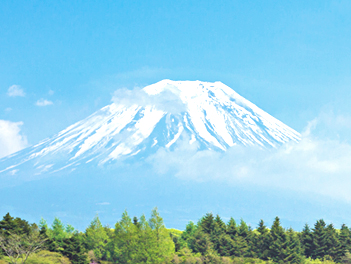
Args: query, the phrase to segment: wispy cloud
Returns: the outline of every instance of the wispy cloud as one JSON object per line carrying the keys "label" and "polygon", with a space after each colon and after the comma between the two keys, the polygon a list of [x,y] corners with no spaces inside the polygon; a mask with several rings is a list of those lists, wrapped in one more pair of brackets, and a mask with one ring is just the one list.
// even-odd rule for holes
{"label": "wispy cloud", "polygon": [[184,139],[173,152],[166,149],[161,149],[148,160],[153,166],[156,172],[162,174],[172,172],[178,177],[185,180],[200,181],[223,181],[229,184],[244,184],[293,190],[298,192],[312,194],[321,194],[333,198],[351,202],[351,194],[349,189],[351,185],[351,145],[346,138],[340,139],[332,134],[326,135],[320,130],[328,127],[332,130],[338,129],[340,133],[346,129],[349,133],[349,117],[341,116],[334,116],[323,113],[307,125],[300,142],[287,144],[280,148],[268,151],[240,146],[235,146],[224,153],[220,153],[208,150],[197,151],[196,146],[187,144],[188,139]]}
{"label": "wispy cloud", "polygon": [[40,99],[36,102],[37,107],[38,106],[42,106],[40,107],[44,106],[53,105],[53,102],[42,98]]}
{"label": "wispy cloud", "polygon": [[110,203],[108,202],[102,202],[100,203],[96,203],[96,205],[110,205]]}
{"label": "wispy cloud", "polygon": [[128,106],[134,105],[135,104],[140,106],[153,105],[159,110],[169,113],[176,114],[186,110],[186,106],[176,94],[178,92],[171,87],[155,95],[149,95],[143,90],[139,88],[134,88],[133,90],[129,90],[125,88],[119,89],[115,91],[113,96],[112,101],[117,104],[122,104]]}
{"label": "wispy cloud", "polygon": [[17,85],[13,85],[8,88],[8,93],[7,91],[8,96],[12,97],[16,97],[19,96],[23,97],[25,96],[25,92],[24,91],[21,87],[22,86]]}
{"label": "wispy cloud", "polygon": [[5,120],[0,120],[0,158],[11,154],[24,148],[28,146],[28,144],[27,140],[25,136],[21,134],[21,130],[20,128],[23,124],[23,122],[13,122]]}

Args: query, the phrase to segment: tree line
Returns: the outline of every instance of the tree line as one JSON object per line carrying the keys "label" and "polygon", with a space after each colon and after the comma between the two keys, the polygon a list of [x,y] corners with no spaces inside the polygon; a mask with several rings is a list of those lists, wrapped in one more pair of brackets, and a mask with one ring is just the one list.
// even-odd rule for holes
{"label": "tree line", "polygon": [[103,264],[114,263],[249,263],[347,263],[351,263],[351,231],[344,223],[339,230],[334,228],[333,224],[326,224],[322,219],[317,221],[312,228],[306,224],[301,232],[283,228],[278,217],[274,219],[273,224],[268,228],[262,219],[254,230],[242,220],[238,224],[232,217],[226,224],[219,215],[208,213],[201,218],[197,223],[189,222],[186,226],[184,231],[166,228],[156,208],[152,210],[151,217],[147,220],[145,216],[131,218],[126,210],[114,227],[103,226],[97,215],[84,232],[80,232],[70,225],[65,225],[56,217],[50,227],[43,218],[38,224],[30,224],[23,219],[6,214],[0,222],[0,263],[27,263],[32,264],[47,263],[66,263],[78,264],[99,263]]}

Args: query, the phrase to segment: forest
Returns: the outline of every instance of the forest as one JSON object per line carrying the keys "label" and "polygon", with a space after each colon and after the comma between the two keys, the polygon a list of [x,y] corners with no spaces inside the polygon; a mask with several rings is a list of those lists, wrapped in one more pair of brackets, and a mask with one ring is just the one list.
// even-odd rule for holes
{"label": "forest", "polygon": [[269,228],[261,219],[256,228],[252,228],[243,220],[236,222],[232,217],[226,224],[220,216],[209,213],[205,214],[197,223],[189,222],[183,231],[175,229],[167,229],[156,207],[148,220],[144,215],[138,217],[130,217],[126,210],[114,227],[103,226],[97,215],[84,232],[76,230],[73,226],[63,224],[59,218],[55,218],[50,226],[43,218],[38,224],[29,222],[18,217],[12,217],[8,212],[0,222],[0,264],[15,263],[42,264],[90,264],[131,263],[226,263],[297,263],[316,264],[351,263],[351,231],[344,223],[339,230],[321,218],[311,228],[306,224],[302,231],[296,231],[291,228],[286,229],[282,227],[280,220],[277,216]]}

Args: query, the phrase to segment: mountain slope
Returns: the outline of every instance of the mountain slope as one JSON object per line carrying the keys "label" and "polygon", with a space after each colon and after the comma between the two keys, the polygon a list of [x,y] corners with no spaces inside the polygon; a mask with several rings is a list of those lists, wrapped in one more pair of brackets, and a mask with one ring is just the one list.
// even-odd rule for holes
{"label": "mountain slope", "polygon": [[187,141],[191,144],[196,144],[198,149],[209,149],[224,151],[233,146],[239,144],[264,148],[275,148],[289,141],[297,141],[301,138],[298,133],[239,95],[221,82],[179,81],[164,80],[146,87],[133,98],[133,94],[127,98],[116,94],[115,102],[101,109],[85,119],[70,126],[56,135],[33,146],[0,160],[0,175],[16,175],[23,169],[34,170],[34,175],[46,174],[67,168],[71,169],[91,163],[102,165],[132,157],[141,158],[149,155],[160,148],[167,148],[172,150],[179,141]]}

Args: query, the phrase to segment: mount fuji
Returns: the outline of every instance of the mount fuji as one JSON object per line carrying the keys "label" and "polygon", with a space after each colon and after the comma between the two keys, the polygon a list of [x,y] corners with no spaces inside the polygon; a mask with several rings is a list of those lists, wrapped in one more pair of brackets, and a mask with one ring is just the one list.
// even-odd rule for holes
{"label": "mount fuji", "polygon": [[225,151],[235,145],[254,146],[262,148],[275,148],[289,141],[299,141],[300,134],[268,114],[252,103],[242,97],[229,87],[220,82],[180,81],[163,80],[133,93],[124,91],[120,94],[115,94],[113,103],[104,107],[87,118],[72,125],[51,138],[44,140],[38,144],[0,160],[0,174],[4,180],[5,174],[13,179],[24,170],[28,181],[42,176],[47,175],[63,170],[74,170],[89,163],[102,167],[113,162],[132,158],[139,160],[144,158],[161,148],[172,151],[180,140],[186,140],[190,144],[196,144],[196,148],[200,150],[208,149],[218,151]]}
{"label": "mount fuji", "polygon": [[[111,103],[84,119],[68,127],[52,137],[4,158],[0,159],[0,214],[10,213],[38,222],[41,216],[49,220],[57,216],[63,220],[83,230],[97,212],[102,222],[113,225],[126,208],[130,214],[138,215],[149,212],[153,207],[158,206],[167,226],[183,229],[189,220],[195,221],[207,212],[211,211],[228,217],[243,218],[254,226],[259,217],[269,221],[278,215],[289,224],[296,228],[302,227],[306,220],[314,221],[320,214],[320,200],[315,204],[306,198],[286,189],[282,190],[236,179],[229,182],[218,180],[215,176],[209,180],[197,180],[186,177],[179,177],[176,171],[178,164],[165,173],[161,173],[154,168],[155,164],[168,167],[168,161],[189,159],[185,168],[190,176],[192,172],[212,174],[206,171],[207,164],[215,162],[211,156],[195,168],[189,155],[197,155],[203,158],[204,153],[215,153],[216,157],[226,155],[225,163],[215,166],[216,173],[224,174],[234,167],[229,165],[235,164],[240,155],[227,155],[234,149],[255,149],[263,153],[275,151],[287,143],[298,144],[301,137],[299,133],[273,117],[242,97],[229,87],[220,82],[182,81],[164,80],[137,90],[118,89],[115,93]],[[330,208],[325,207],[325,213],[329,214]]]}

